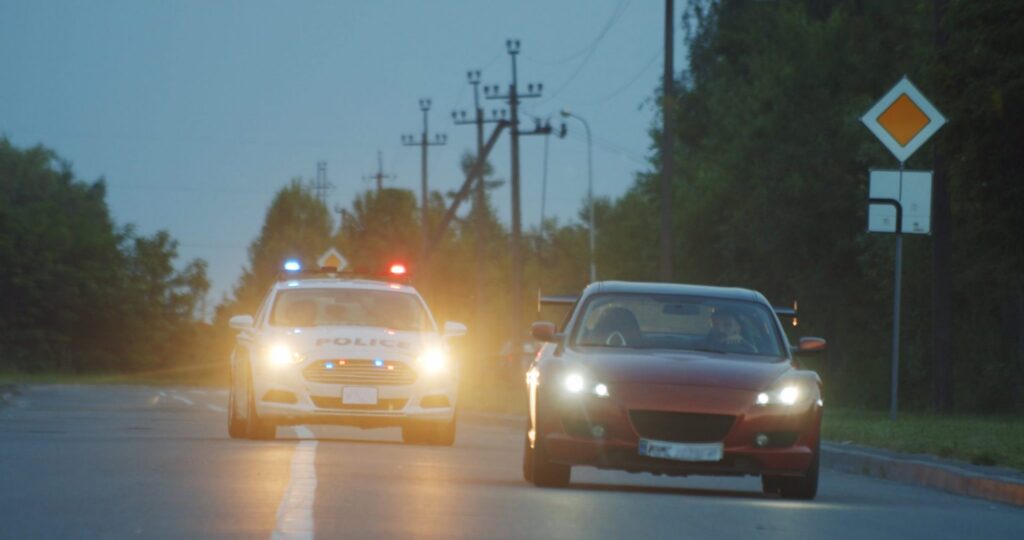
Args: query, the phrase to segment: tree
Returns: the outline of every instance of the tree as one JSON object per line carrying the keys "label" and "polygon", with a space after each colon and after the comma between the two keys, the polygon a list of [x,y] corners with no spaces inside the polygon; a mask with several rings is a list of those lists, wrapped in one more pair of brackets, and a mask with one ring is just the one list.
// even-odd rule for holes
{"label": "tree", "polygon": [[233,300],[225,303],[218,310],[218,320],[235,313],[254,313],[264,295],[275,279],[285,259],[294,258],[302,259],[304,266],[314,266],[318,257],[331,245],[333,223],[327,208],[317,199],[311,187],[296,178],[276,194],[267,211],[259,237],[249,245],[249,267],[245,269],[233,292]]}
{"label": "tree", "polygon": [[176,242],[163,230],[148,238],[136,235],[132,227],[115,228],[105,202],[105,183],[101,180],[90,183],[76,180],[70,166],[50,150],[40,146],[26,150],[15,149],[6,138],[0,138],[0,359],[0,366],[25,371],[63,370],[67,371],[136,370],[147,366],[175,364],[192,353],[193,342],[185,338],[197,321],[196,307],[208,291],[204,260],[190,261],[182,271],[175,270]]}

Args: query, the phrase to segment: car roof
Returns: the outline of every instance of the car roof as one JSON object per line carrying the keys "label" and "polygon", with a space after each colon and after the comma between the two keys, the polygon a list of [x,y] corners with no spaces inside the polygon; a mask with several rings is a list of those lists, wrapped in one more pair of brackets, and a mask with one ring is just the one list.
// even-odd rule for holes
{"label": "car roof", "polygon": [[418,294],[415,288],[409,285],[405,284],[360,278],[339,278],[322,277],[318,278],[304,278],[288,280],[281,280],[275,283],[274,290],[301,289],[320,289],[324,288],[373,290],[402,292],[412,294]]}
{"label": "car roof", "polygon": [[767,304],[767,300],[759,292],[743,288],[673,283],[613,281],[594,282],[585,288],[584,295],[604,293],[637,294],[665,294],[699,296],[722,299],[762,302]]}

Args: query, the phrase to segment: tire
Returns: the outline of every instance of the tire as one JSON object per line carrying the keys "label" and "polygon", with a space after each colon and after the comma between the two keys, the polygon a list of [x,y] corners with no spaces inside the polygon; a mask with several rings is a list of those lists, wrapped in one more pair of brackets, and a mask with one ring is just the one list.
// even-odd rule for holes
{"label": "tire", "polygon": [[407,444],[414,444],[436,446],[452,446],[455,440],[456,424],[454,416],[450,421],[446,422],[428,421],[410,421],[402,426],[402,435],[403,441]]}
{"label": "tire", "polygon": [[815,452],[811,463],[805,473],[803,477],[784,477],[780,478],[778,493],[781,497],[786,499],[807,500],[813,500],[816,496],[818,487],[819,469],[820,443],[815,445]]}
{"label": "tire", "polygon": [[255,405],[255,395],[251,375],[248,377],[247,393],[246,437],[255,440],[273,440],[276,436],[276,426],[272,423],[266,420],[261,420],[258,415]]}
{"label": "tire", "polygon": [[[569,465],[551,462],[548,458],[544,443],[544,438],[538,429],[531,458],[532,464],[532,483],[538,487],[564,487],[570,484],[572,467]],[[537,426],[544,425],[539,419],[541,415],[538,409],[537,417],[538,419]]]}
{"label": "tire", "polygon": [[247,431],[247,423],[245,418],[239,416],[236,403],[238,399],[236,385],[237,376],[232,374],[229,392],[228,412],[227,415],[228,433],[231,438],[245,438]]}
{"label": "tire", "polygon": [[524,436],[524,441],[523,460],[522,467],[523,479],[527,482],[533,483],[533,459],[534,449],[530,447],[528,436]]}

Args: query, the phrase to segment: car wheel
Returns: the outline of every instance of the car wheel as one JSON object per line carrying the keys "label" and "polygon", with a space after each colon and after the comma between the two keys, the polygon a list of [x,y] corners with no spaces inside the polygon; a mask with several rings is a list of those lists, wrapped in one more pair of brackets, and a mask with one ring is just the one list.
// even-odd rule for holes
{"label": "car wheel", "polygon": [[272,423],[266,420],[260,419],[256,411],[254,389],[250,375],[247,386],[247,394],[246,437],[250,439],[259,440],[273,440],[276,436],[276,426]]}
{"label": "car wheel", "polygon": [[247,430],[246,419],[239,416],[238,408],[236,404],[238,400],[237,377],[232,375],[229,393],[227,420],[228,424],[228,433],[231,438],[241,438],[245,437]]}
{"label": "car wheel", "polygon": [[524,480],[528,482],[533,482],[533,461],[534,449],[530,447],[528,436],[524,437],[524,444],[522,468],[523,476]]}
{"label": "car wheel", "polygon": [[818,487],[819,469],[820,444],[816,444],[814,456],[810,465],[802,477],[783,477],[779,479],[778,493],[785,499],[811,500],[816,497]]}
{"label": "car wheel", "polygon": [[[544,438],[538,430],[531,457],[532,465],[532,482],[539,487],[565,487],[570,483],[572,466],[549,461],[545,447]],[[538,426],[545,424],[541,421],[537,421]],[[540,418],[539,411],[536,417]]]}
{"label": "car wheel", "polygon": [[456,422],[454,418],[448,422],[426,421],[410,421],[402,426],[402,435],[403,441],[407,444],[417,444],[437,446],[451,446],[454,442],[456,430]]}

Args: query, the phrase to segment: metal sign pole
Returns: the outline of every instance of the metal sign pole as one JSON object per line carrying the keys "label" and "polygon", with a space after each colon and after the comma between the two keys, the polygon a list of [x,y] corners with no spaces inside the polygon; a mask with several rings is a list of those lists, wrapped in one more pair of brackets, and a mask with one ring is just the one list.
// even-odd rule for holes
{"label": "metal sign pole", "polygon": [[[905,76],[861,117],[861,121],[897,159],[900,164],[898,176],[898,199],[884,198],[869,198],[869,203],[880,204],[891,204],[897,209],[896,247],[895,262],[891,380],[891,397],[890,420],[896,420],[898,408],[899,350],[902,249],[902,210],[903,202],[902,185],[905,161],[947,121],[943,116]],[[919,208],[912,203],[910,207],[915,213],[919,213]],[[914,232],[919,232],[915,227]]]}
{"label": "metal sign pole", "polygon": [[[900,328],[902,251],[902,212],[899,213],[896,225],[896,235],[894,283],[893,320],[893,329],[891,359],[891,385],[890,420],[895,421],[897,416],[898,404],[899,362]],[[902,200],[902,179],[904,167],[904,162],[900,160],[899,179],[899,195]]]}

